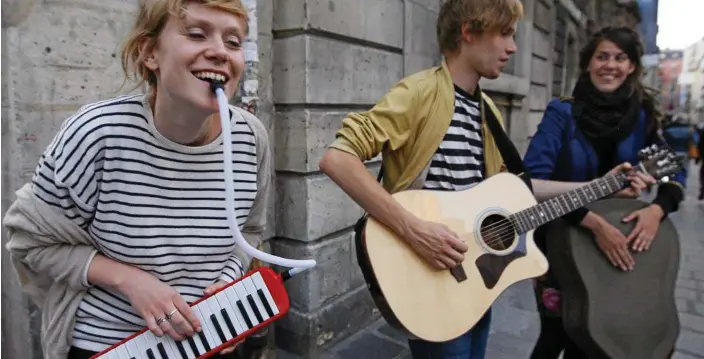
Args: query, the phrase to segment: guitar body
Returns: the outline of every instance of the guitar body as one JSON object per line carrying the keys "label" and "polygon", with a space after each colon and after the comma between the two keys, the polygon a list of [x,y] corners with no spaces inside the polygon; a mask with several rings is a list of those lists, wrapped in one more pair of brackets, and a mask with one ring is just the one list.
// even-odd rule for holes
{"label": "guitar body", "polygon": [[[567,334],[593,359],[662,359],[669,358],[679,334],[679,322],[674,293],[680,258],[680,250],[677,232],[671,221],[666,218],[660,225],[659,230],[648,251],[633,253],[636,267],[630,272],[625,272],[613,266],[596,244],[592,234],[585,230],[568,225],[563,221],[552,222],[546,229],[547,253],[554,275],[562,290],[562,315]],[[646,203],[639,200],[629,199],[606,199],[586,206],[603,217],[627,236],[636,222],[626,224],[620,220],[633,211],[645,207]]]}
{"label": "guitar body", "polygon": [[470,246],[462,265],[452,270],[439,270],[432,267],[403,240],[381,223],[369,216],[364,227],[358,223],[356,240],[358,260],[376,305],[389,324],[415,337],[429,341],[438,342],[454,339],[472,328],[507,287],[519,281],[544,274],[548,268],[547,260],[533,242],[533,230],[521,235],[511,235],[499,241],[494,234],[511,229],[505,218],[514,213],[537,204],[531,191],[519,177],[509,173],[499,173],[469,189],[457,192],[418,190],[409,190],[394,194],[393,198],[405,208],[419,218],[444,224],[461,237]]}

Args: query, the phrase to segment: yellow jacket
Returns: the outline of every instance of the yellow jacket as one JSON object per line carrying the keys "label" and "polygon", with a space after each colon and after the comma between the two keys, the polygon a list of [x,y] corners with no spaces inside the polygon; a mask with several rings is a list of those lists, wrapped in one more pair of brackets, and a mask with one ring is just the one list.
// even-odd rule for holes
{"label": "yellow jacket", "polygon": [[[364,161],[370,160],[382,152],[384,171],[383,185],[391,194],[410,188],[420,188],[432,158],[448,130],[454,111],[454,87],[447,64],[444,60],[441,66],[428,69],[406,77],[399,82],[369,111],[351,113],[342,121],[342,127],[336,134],[336,139],[330,147],[338,149],[357,156]],[[482,120],[482,132],[486,177],[491,176],[505,169],[505,165],[485,120]],[[484,103],[487,103],[503,128],[502,116],[491,99],[482,92],[482,118],[484,118]]]}

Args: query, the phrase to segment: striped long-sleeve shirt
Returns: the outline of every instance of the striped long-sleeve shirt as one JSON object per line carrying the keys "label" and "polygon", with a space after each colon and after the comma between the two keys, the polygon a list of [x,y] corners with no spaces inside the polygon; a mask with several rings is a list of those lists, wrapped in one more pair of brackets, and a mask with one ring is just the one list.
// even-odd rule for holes
{"label": "striped long-sleeve shirt", "polygon": [[[87,105],[63,123],[59,132],[43,154],[33,177],[33,189],[35,194],[86,230],[104,255],[147,271],[174,288],[190,303],[200,298],[205,288],[219,279],[231,281],[243,274],[242,264],[233,251],[236,245],[226,221],[222,137],[201,147],[188,147],[168,140],[156,130],[150,108],[143,94],[121,97]],[[99,351],[146,327],[146,323],[132,307],[124,295],[99,286],[91,286],[77,311],[73,346],[92,351]],[[231,118],[231,128],[236,216],[240,230],[249,213],[257,191],[257,156],[254,134],[246,122]]]}
{"label": "striped long-sleeve shirt", "polygon": [[466,189],[483,180],[483,145],[481,131],[480,92],[478,88],[474,96],[455,85],[455,108],[451,122],[446,134],[434,155],[427,175],[424,189],[458,191]]}

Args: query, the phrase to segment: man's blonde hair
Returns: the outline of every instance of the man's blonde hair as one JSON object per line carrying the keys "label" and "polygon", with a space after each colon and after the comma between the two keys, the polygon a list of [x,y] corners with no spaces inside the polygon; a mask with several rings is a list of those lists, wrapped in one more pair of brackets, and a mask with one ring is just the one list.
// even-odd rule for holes
{"label": "man's blonde hair", "polygon": [[456,51],[459,47],[462,34],[462,25],[468,24],[472,33],[482,33],[488,31],[503,31],[508,29],[523,17],[523,6],[520,0],[445,0],[440,10],[437,22],[437,38],[440,49],[443,54],[447,54]]}
{"label": "man's blonde hair", "polygon": [[[239,0],[140,0],[139,11],[135,22],[123,46],[121,60],[123,70],[127,79],[137,81],[137,88],[146,82],[150,87],[154,87],[156,83],[156,75],[144,65],[145,55],[156,45],[157,39],[171,15],[179,18],[183,17],[186,6],[190,3],[199,3],[212,8],[230,13],[244,20],[247,24],[249,20],[247,10]],[[245,26],[245,36],[249,30],[248,24]]]}

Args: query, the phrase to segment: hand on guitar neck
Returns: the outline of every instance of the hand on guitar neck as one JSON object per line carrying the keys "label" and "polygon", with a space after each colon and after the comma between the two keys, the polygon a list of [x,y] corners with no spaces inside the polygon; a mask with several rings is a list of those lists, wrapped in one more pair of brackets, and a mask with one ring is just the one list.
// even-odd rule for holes
{"label": "hand on guitar neck", "polygon": [[649,174],[641,171],[634,170],[632,165],[626,162],[613,168],[608,174],[614,175],[618,175],[625,172],[630,185],[624,189],[613,195],[617,197],[623,197],[636,198],[640,196],[643,190],[657,183],[656,179]]}

